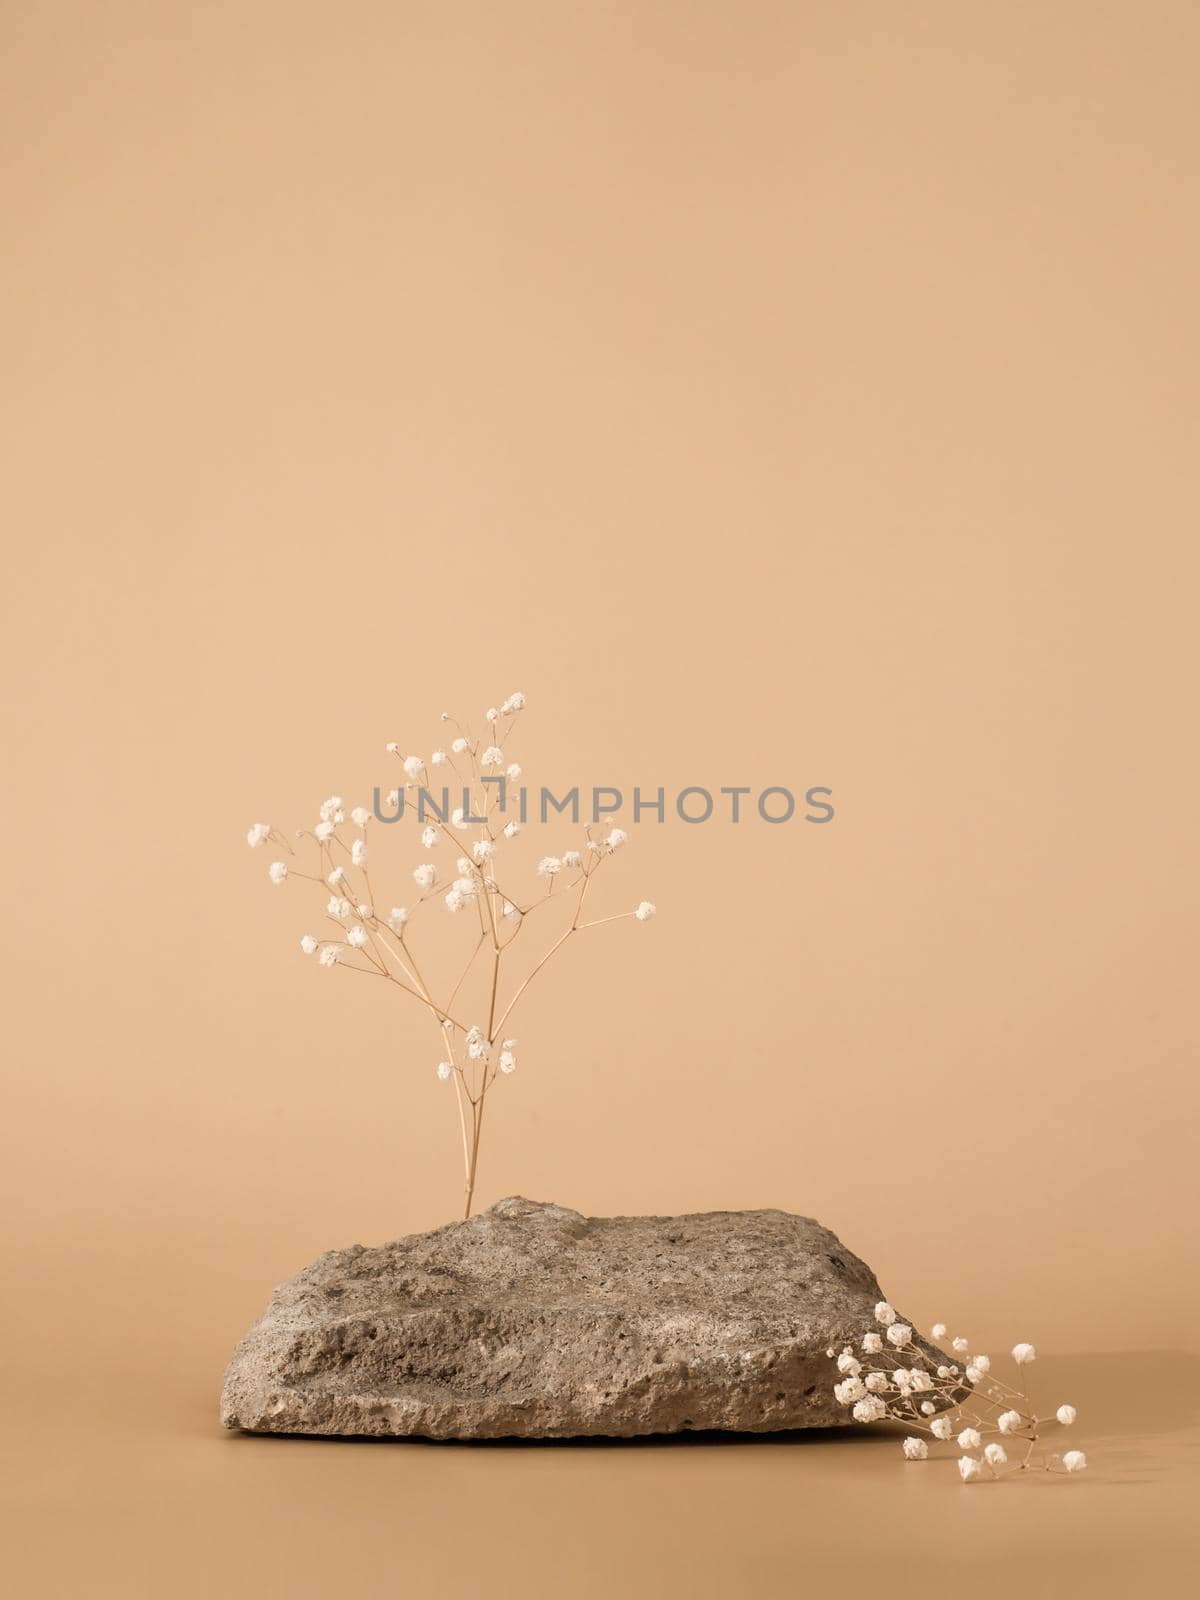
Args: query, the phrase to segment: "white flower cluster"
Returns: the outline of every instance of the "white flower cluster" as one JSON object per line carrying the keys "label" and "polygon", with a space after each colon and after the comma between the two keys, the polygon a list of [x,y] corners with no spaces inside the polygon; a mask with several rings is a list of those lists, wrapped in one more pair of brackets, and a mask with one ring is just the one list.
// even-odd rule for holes
{"label": "white flower cluster", "polygon": [[[902,1454],[907,1461],[928,1460],[931,1443],[954,1443],[959,1451],[958,1470],[964,1483],[1038,1470],[1077,1473],[1087,1467],[1087,1458],[1081,1450],[1039,1454],[1040,1432],[1050,1420],[1036,1415],[1026,1393],[993,1376],[990,1356],[970,1350],[970,1340],[960,1335],[951,1339],[951,1349],[963,1362],[948,1361],[935,1347],[921,1344],[887,1301],[880,1301],[874,1309],[875,1327],[862,1333],[857,1350],[849,1344],[829,1353],[842,1377],[833,1385],[834,1398],[860,1423],[895,1420],[917,1430],[902,1440]],[[1036,1347],[1020,1342],[1010,1352],[1018,1369],[1036,1360]],[[1075,1424],[1077,1413],[1074,1405],[1061,1404],[1053,1417],[1062,1428]],[[1012,1462],[1001,1438],[1025,1447],[1020,1459]],[[947,1325],[935,1322],[930,1331],[935,1342],[947,1339]]]}
{"label": "white flower cluster", "polygon": [[[582,919],[594,874],[629,841],[621,827],[587,827],[577,846],[540,856],[531,889],[520,893],[514,875],[522,824],[506,816],[500,772],[516,783],[523,769],[505,753],[527,700],[516,691],[484,712],[482,738],[442,712],[454,735],[427,757],[389,741],[385,752],[401,764],[401,785],[387,791],[388,807],[400,809],[402,795],[416,816],[421,859],[408,869],[416,894],[382,915],[372,883],[378,838],[369,850],[366,834],[375,814],[364,805],[349,807],[338,793],[320,804],[316,821],[296,835],[316,852],[310,870],[286,835],[264,822],[254,822],[245,836],[252,850],[271,842],[291,858],[271,861],[267,875],[275,886],[304,879],[320,888],[327,929],[301,935],[299,949],[326,970],[336,967],[383,978],[422,1004],[438,1029],[437,1078],[455,1085],[463,1143],[467,1216],[473,1197],[484,1099],[496,1079],[517,1071],[516,1039],[505,1035],[509,1015],[543,965],[570,935],[625,917],[645,924],[657,914],[653,902],[641,899],[628,911]],[[470,929],[470,953],[456,981],[438,996],[426,980],[426,954],[414,951],[414,928],[440,920],[442,910]],[[505,985],[506,954],[539,908],[551,903],[568,908],[569,924],[539,958],[532,948],[523,978]],[[437,781],[443,792],[457,779],[463,805],[428,805],[431,769],[442,769]],[[466,1023],[462,1018],[469,989],[483,985],[481,1021]],[[429,857],[448,840],[455,859],[453,873]],[[383,839],[402,839],[401,829],[388,826]],[[527,935],[517,955],[531,946]]]}

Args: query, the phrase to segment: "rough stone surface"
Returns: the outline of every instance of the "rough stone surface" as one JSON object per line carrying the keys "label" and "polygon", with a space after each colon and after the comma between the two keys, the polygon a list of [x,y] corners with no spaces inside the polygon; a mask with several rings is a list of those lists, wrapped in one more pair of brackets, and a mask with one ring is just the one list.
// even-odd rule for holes
{"label": "rough stone surface", "polygon": [[653,1217],[588,1218],[560,1206],[509,1197],[475,1218],[372,1248],[357,1246],[328,1253],[277,1289],[266,1312],[238,1347],[226,1376],[220,1416],[226,1427],[258,1432],[439,1438],[632,1436],[706,1428],[756,1432],[837,1425],[848,1419],[830,1392],[837,1375],[826,1353],[869,1327],[881,1290],[871,1270],[814,1220],[774,1210]]}

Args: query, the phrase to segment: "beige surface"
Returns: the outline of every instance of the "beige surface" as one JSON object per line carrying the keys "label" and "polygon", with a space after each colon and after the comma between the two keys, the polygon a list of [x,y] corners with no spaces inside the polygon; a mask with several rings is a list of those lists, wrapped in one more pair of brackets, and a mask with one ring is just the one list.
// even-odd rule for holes
{"label": "beige surface", "polygon": [[1168,1596],[1187,1592],[1195,1565],[1194,1505],[1200,1428],[1165,1383],[1144,1382],[1146,1366],[1112,1355],[1047,1359],[1036,1380],[1048,1393],[1070,1392],[1084,1415],[1102,1419],[1086,1438],[1095,1460],[1089,1475],[962,1487],[952,1461],[904,1463],[896,1439],[869,1432],[599,1444],[473,1446],[276,1439],[220,1434],[196,1384],[162,1375],[148,1390],[134,1373],[108,1396],[65,1410],[61,1428],[30,1428],[13,1492],[16,1595],[270,1596],[272,1600],[321,1600],[333,1593],[530,1596],[779,1597],[807,1593],[927,1595],[944,1583],[973,1594]]}
{"label": "beige surface", "polygon": [[[980,1546],[1086,1568],[1111,1593],[1183,1543],[1168,1369],[1102,1353],[1195,1345],[1195,1120],[1196,66],[1200,13],[1182,4],[142,4],[3,7],[5,524],[5,1288],[16,1411],[7,1512],[41,1558],[20,1593],[246,1593],[317,1594],[342,1558],[385,1594],[412,1561],[454,1595],[500,1551],[540,1595],[589,1551],[611,1579],[623,1530],[632,1592],[792,1593],[800,1558],[922,1578]],[[913,1316],[955,1318],[992,1346],[1032,1336],[1053,1360],[1088,1353],[1096,1477],[1002,1496],[935,1492],[872,1444],[481,1453],[237,1443],[213,1431],[222,1360],[275,1281],[326,1247],[434,1225],[454,1210],[454,1126],[417,1017],[305,966],[294,942],[308,919],[241,843],[255,816],[296,827],[330,789],[364,793],[388,737],[429,748],[441,707],[477,711],[518,685],[531,697],[522,754],[552,782],[832,785],[839,816],[830,828],[642,827],[609,903],[650,895],[661,915],[562,965],[525,1013],[522,1072],[496,1098],[479,1198],[520,1191],[598,1213],[780,1204],[833,1225]]]}

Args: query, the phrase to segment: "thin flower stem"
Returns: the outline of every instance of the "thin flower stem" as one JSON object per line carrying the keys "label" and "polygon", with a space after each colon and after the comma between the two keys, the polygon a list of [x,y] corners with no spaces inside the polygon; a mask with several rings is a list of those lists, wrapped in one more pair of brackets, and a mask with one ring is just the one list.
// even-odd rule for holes
{"label": "thin flower stem", "polygon": [[502,1033],[512,1010],[530,984],[556,951],[567,941],[576,930],[572,925],[554,943],[520,985],[504,1011],[494,1032]]}
{"label": "thin flower stem", "polygon": [[467,962],[453,988],[447,1002],[448,1007],[452,1005],[468,975],[478,953],[486,939],[486,934],[481,932],[479,939],[476,943]]}
{"label": "thin flower stem", "polygon": [[398,936],[376,919],[376,929],[383,948],[417,987],[429,1004],[433,1005],[432,999],[415,969],[415,964],[405,960],[401,952],[403,946],[401,941],[399,950],[393,947],[386,935],[397,938]]}
{"label": "thin flower stem", "polygon": [[464,1088],[461,1071],[456,1066],[454,1072],[454,1078],[457,1109],[460,1126],[464,1165],[464,1183],[469,1182],[470,1170],[470,1155],[463,1101]]}

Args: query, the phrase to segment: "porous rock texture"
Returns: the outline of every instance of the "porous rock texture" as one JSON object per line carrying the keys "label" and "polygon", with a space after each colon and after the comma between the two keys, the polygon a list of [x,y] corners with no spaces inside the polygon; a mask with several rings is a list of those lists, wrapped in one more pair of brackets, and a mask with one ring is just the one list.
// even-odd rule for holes
{"label": "porous rock texture", "polygon": [[837,1374],[826,1350],[860,1339],[882,1294],[871,1270],[814,1220],[774,1210],[653,1217],[586,1218],[573,1210],[512,1197],[471,1219],[372,1248],[357,1246],[327,1253],[276,1290],[266,1312],[238,1347],[226,1376],[220,1416],[229,1429],[287,1434],[409,1436],[449,1439],[650,1435],[702,1429],[762,1432],[843,1424],[848,1418],[831,1393]]}

